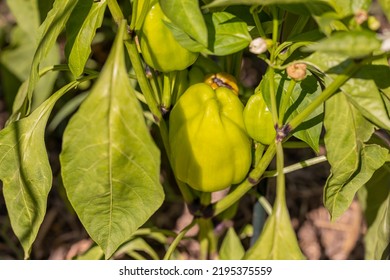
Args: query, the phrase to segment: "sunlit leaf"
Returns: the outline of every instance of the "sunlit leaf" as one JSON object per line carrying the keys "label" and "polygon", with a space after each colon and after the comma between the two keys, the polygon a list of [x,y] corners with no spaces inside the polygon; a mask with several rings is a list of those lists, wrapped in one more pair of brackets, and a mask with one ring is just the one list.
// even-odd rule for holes
{"label": "sunlit leaf", "polygon": [[75,77],[79,77],[83,72],[86,63],[91,52],[91,45],[95,35],[96,29],[100,27],[102,23],[105,10],[107,4],[105,0],[93,2],[93,0],[85,1],[79,1],[74,9],[66,26],[68,37],[65,50],[67,53],[69,68]]}
{"label": "sunlit leaf", "polygon": [[208,35],[207,31],[207,27],[200,9],[198,0],[160,0],[160,4],[163,11],[171,21],[186,33],[193,38],[198,42],[204,46],[207,46]]}
{"label": "sunlit leaf", "polygon": [[348,57],[355,58],[359,58],[371,54],[375,51],[379,51],[381,46],[381,40],[377,37],[376,33],[369,31],[350,31],[346,32],[337,32],[333,34],[329,37],[321,40],[318,42],[303,48],[303,50],[311,52],[316,51],[320,51],[326,53],[334,53]]}
{"label": "sunlit leaf", "polygon": [[60,157],[64,185],[69,199],[85,228],[93,239],[103,249],[106,258],[110,258],[120,245],[129,240],[134,232],[159,208],[164,198],[164,194],[159,181],[160,154],[150,135],[143,116],[143,112],[130,83],[125,66],[123,46],[123,38],[126,26],[122,23],[113,47],[99,78],[89,94],[69,123],[64,133],[63,148]]}
{"label": "sunlit leaf", "polygon": [[[341,87],[342,92],[347,96],[348,102],[354,105],[360,112],[366,118],[379,127],[390,130],[390,119],[384,102],[375,82],[366,74],[367,68],[364,67],[358,72]],[[316,52],[304,60],[308,63],[325,74],[325,82],[328,86],[351,62],[345,56],[337,54],[329,54],[321,52]],[[379,65],[373,65],[370,67],[375,67],[379,70],[381,66]],[[387,82],[381,82],[385,84]]]}
{"label": "sunlit leaf", "polygon": [[226,12],[218,12],[205,15],[205,19],[208,29],[208,46],[206,49],[205,47],[189,37],[186,33],[176,26],[172,24],[167,24],[175,38],[181,45],[190,50],[196,52],[203,52],[208,54],[212,54],[220,56],[231,54],[239,51],[247,47],[251,41],[251,37],[248,31],[247,24],[243,21],[234,15]]}
{"label": "sunlit leaf", "polygon": [[46,211],[47,197],[52,184],[52,173],[49,162],[44,141],[44,135],[46,124],[52,109],[56,101],[65,93],[76,86],[79,82],[73,82],[65,86],[46,101],[29,116],[13,123],[0,131],[0,178],[3,182],[3,191],[6,204],[12,227],[16,235],[19,239],[25,252],[25,258],[29,257],[30,251],[44,217]]}
{"label": "sunlit leaf", "polygon": [[245,251],[242,244],[240,239],[233,228],[229,228],[223,241],[219,252],[219,256],[221,260],[236,260],[240,259],[244,256],[245,252]]}
{"label": "sunlit leaf", "polygon": [[295,232],[292,226],[286,203],[285,191],[278,188],[277,194],[273,208],[272,213],[268,218],[260,235],[260,236],[251,248],[247,252],[243,258],[247,260],[251,259],[262,260],[300,260],[305,258],[300,249],[298,243]]}
{"label": "sunlit leaf", "polygon": [[[321,92],[321,88],[319,83],[315,77],[309,72],[307,76],[301,83],[296,84],[288,102],[288,108],[284,119],[284,123],[293,118],[297,115],[313,101]],[[322,124],[323,106],[318,106],[307,118],[294,134],[294,136],[307,143],[315,152],[319,152],[319,141],[322,129]],[[281,99],[286,95],[290,82],[285,73],[276,72],[274,78],[275,87],[277,91],[277,100],[279,104]],[[270,92],[269,87],[269,76],[267,72],[263,77],[259,87],[262,92],[268,107],[271,108]]]}
{"label": "sunlit leaf", "polygon": [[[324,202],[331,215],[332,219],[336,219],[340,216],[347,210],[359,188],[371,177],[373,172],[384,164],[385,156],[384,152],[380,147],[362,146],[371,136],[374,131],[373,125],[366,120],[353,105],[349,104],[347,98],[341,93],[335,95],[326,102],[326,111],[324,123],[326,131],[325,138],[325,143],[327,150],[327,157],[331,167],[331,174],[327,181],[324,192]],[[377,161],[373,162],[371,158],[377,156]]]}

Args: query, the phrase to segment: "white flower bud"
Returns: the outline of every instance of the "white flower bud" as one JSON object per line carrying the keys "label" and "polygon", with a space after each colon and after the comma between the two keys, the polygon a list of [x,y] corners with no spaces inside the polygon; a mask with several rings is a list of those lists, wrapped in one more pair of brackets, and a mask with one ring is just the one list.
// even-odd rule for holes
{"label": "white flower bud", "polygon": [[255,54],[260,54],[266,52],[268,48],[266,40],[260,37],[256,38],[257,39],[252,40],[249,46],[249,51]]}

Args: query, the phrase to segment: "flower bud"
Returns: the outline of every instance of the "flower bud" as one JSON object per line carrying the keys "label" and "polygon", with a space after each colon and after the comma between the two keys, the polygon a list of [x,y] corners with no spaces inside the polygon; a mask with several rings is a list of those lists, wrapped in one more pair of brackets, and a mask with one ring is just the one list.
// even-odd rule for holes
{"label": "flower bud", "polygon": [[269,45],[266,40],[260,37],[256,38],[257,39],[252,40],[249,46],[249,51],[255,54],[261,54],[267,51],[267,50],[269,46],[267,45]]}
{"label": "flower bud", "polygon": [[296,81],[301,81],[306,78],[306,68],[307,68],[306,64],[302,63],[296,63],[287,67],[287,75],[292,79]]}

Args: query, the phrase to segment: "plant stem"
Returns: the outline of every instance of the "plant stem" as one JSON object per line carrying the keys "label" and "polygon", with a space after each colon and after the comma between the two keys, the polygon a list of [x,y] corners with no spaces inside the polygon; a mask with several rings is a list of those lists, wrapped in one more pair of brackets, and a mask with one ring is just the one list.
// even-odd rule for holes
{"label": "plant stem", "polygon": [[196,220],[194,218],[191,223],[184,228],[176,237],[169,247],[163,258],[163,260],[168,260],[170,259],[172,254],[175,250],[180,242],[188,231],[196,224]]}
{"label": "plant stem", "polygon": [[259,19],[258,13],[262,10],[258,11],[258,6],[254,6],[252,7],[251,7],[250,11],[252,15],[254,21],[259,34],[262,38],[266,38],[266,35]]}
{"label": "plant stem", "polygon": [[114,19],[114,20],[119,27],[120,22],[124,19],[124,16],[116,0],[107,0],[108,6],[111,13]]}
{"label": "plant stem", "polygon": [[277,127],[278,123],[279,123],[278,118],[278,112],[276,102],[276,95],[274,79],[274,75],[275,73],[273,68],[271,67],[268,68],[269,76],[269,86],[271,102],[271,110],[274,127]]}
{"label": "plant stem", "polygon": [[[312,166],[316,164],[322,163],[327,161],[327,160],[326,156],[319,156],[303,161],[299,162],[283,168],[283,173],[285,174],[293,172],[301,169],[307,167]],[[276,177],[278,174],[277,170],[272,170],[274,171],[265,171],[262,177],[263,178]]]}
{"label": "plant stem", "polygon": [[280,107],[279,114],[279,118],[278,127],[282,127],[284,121],[284,117],[288,106],[288,101],[289,101],[295,87],[296,83],[296,81],[292,79],[291,79],[286,93],[283,97],[282,95],[282,101]]}
{"label": "plant stem", "polygon": [[271,215],[272,213],[272,206],[269,202],[264,196],[260,196],[258,199],[258,200],[260,204],[263,208],[267,214],[267,215]]}
{"label": "plant stem", "polygon": [[285,203],[285,174],[283,173],[284,165],[284,156],[282,144],[283,143],[279,142],[276,145],[276,154],[277,162],[276,160],[277,172],[277,180],[276,197],[276,201],[280,203],[280,204]]}
{"label": "plant stem", "polygon": [[329,86],[327,86],[323,92],[314,100],[300,113],[289,122],[285,126],[288,132],[293,130],[299,126],[314,110],[324,102],[331,96],[338,91],[341,86],[357,72],[360,68],[361,64],[353,62],[344,70],[344,72],[338,75]]}

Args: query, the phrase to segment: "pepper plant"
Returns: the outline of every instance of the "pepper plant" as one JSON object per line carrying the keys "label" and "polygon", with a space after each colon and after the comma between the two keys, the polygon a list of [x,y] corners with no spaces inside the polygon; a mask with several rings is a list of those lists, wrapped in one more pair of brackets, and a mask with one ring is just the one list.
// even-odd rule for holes
{"label": "pepper plant", "polygon": [[[200,244],[200,258],[241,259],[304,259],[291,223],[286,203],[285,174],[326,160],[332,168],[324,188],[323,202],[333,220],[338,219],[348,208],[356,196],[360,199],[368,226],[365,237],[366,259],[388,259],[390,239],[390,162],[388,138],[390,127],[390,71],[388,63],[390,37],[370,9],[374,3],[370,0],[217,0],[211,1],[185,0],[68,0],[38,1],[7,0],[18,25],[19,41],[29,46],[31,57],[23,71],[14,67],[11,59],[21,53],[18,49],[1,52],[0,59],[3,66],[24,80],[12,99],[12,111],[5,128],[0,131],[0,176],[4,198],[12,227],[24,250],[24,257],[28,259],[46,212],[47,202],[53,179],[45,143],[45,134],[60,122],[64,125],[60,157],[61,177],[67,198],[90,237],[96,242],[100,257],[115,258],[115,253],[143,238],[159,235],[166,244],[164,259],[174,258],[177,246],[191,228],[198,226],[197,238]],[[180,233],[169,233],[146,225],[165,200],[165,190],[160,179],[162,156],[167,157],[179,195],[194,217]],[[233,218],[237,204],[244,195],[251,195],[260,201],[268,216],[260,235],[250,246],[244,246],[232,228],[220,241],[215,234],[215,220]],[[243,56],[248,53],[267,64],[266,71],[256,88],[246,88],[239,82]],[[101,70],[90,63],[93,45],[104,26],[114,40]],[[288,166],[284,163],[284,148],[309,147],[319,156]],[[276,177],[276,198],[271,202],[254,190],[266,177]],[[390,18],[390,0],[378,0],[384,17]],[[153,258],[158,258],[154,249],[143,241],[142,247]],[[212,192],[225,190],[225,195],[216,202],[211,199]],[[93,84],[89,91],[83,91],[85,83]],[[326,155],[320,155],[320,146],[326,147]],[[276,159],[276,171],[269,166]],[[169,243],[168,236],[175,238]]]}

